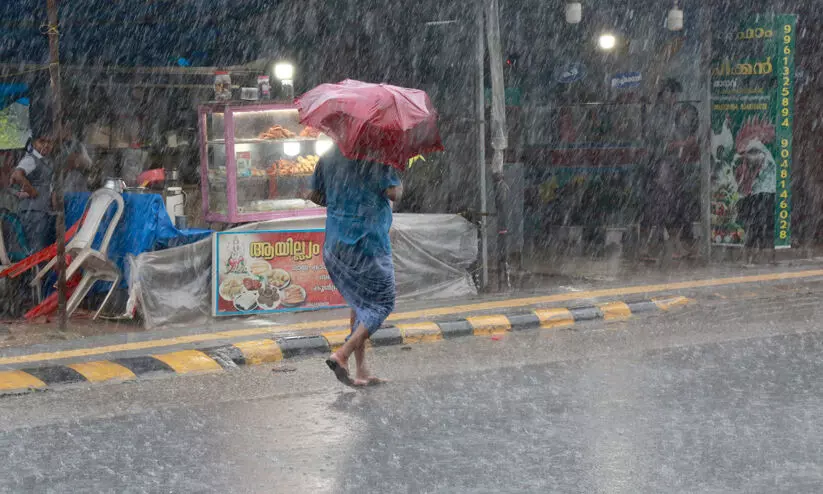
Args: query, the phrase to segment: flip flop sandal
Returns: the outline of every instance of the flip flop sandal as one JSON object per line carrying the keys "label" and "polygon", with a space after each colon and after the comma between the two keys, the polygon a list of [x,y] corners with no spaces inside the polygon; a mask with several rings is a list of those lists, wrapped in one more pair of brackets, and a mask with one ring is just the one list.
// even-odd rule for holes
{"label": "flip flop sandal", "polygon": [[328,366],[334,373],[338,381],[345,385],[350,387],[354,387],[354,383],[350,377],[348,370],[342,366],[337,362],[331,359],[328,359],[325,361]]}

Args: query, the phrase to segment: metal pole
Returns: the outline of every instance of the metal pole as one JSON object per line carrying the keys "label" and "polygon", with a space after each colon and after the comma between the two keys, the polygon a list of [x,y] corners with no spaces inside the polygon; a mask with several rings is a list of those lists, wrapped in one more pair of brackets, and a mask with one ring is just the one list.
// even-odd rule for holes
{"label": "metal pole", "polygon": [[505,181],[504,170],[504,154],[508,144],[506,124],[505,92],[503,70],[503,62],[499,15],[499,8],[497,0],[486,0],[486,21],[492,96],[491,100],[491,144],[494,151],[492,158],[491,165],[497,219],[496,223],[498,232],[497,241],[498,282],[499,289],[511,289],[510,275],[508,267],[508,187]]}
{"label": "metal pole", "polygon": [[703,94],[701,108],[702,115],[700,132],[701,144],[701,183],[700,194],[701,214],[700,219],[702,234],[702,243],[699,247],[702,255],[706,262],[711,262],[712,233],[711,228],[711,182],[712,168],[710,147],[712,134],[711,125],[711,97],[712,93],[711,82],[712,32],[711,24],[712,20],[712,11],[711,2],[707,1],[702,5],[700,37],[701,44],[700,53],[700,65],[702,76]]}
{"label": "metal pole", "polygon": [[476,52],[477,73],[476,86],[477,149],[477,155],[480,178],[480,210],[481,259],[482,268],[481,275],[481,283],[484,290],[488,285],[489,268],[488,263],[488,212],[487,175],[485,149],[485,99],[484,76],[485,47],[484,38],[485,34],[484,25],[483,0],[478,0],[476,20],[477,27]]}
{"label": "metal pole", "polygon": [[[56,265],[58,276],[57,288],[58,296],[58,318],[60,331],[65,331],[67,326],[66,307],[66,273],[65,250],[65,218],[63,194],[64,185],[64,164],[58,159],[55,163],[55,178],[54,182],[57,261]],[[62,149],[62,109],[59,58],[58,0],[47,0],[48,18],[48,25],[47,32],[49,40],[49,46],[50,60],[49,67],[52,95],[53,130],[56,135],[56,148],[59,153]]]}

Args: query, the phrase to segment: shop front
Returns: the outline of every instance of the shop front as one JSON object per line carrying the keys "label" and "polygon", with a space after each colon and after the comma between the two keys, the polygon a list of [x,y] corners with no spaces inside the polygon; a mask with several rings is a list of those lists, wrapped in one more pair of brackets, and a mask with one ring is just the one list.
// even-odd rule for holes
{"label": "shop front", "polygon": [[[788,249],[814,240],[812,219],[820,214],[813,199],[821,194],[819,174],[812,173],[820,159],[813,154],[815,111],[794,101],[813,101],[815,78],[802,75],[815,70],[818,29],[803,29],[817,18],[808,2],[791,2],[778,10],[766,3],[718,5],[700,1],[678,2],[677,7],[639,0],[628,4],[611,2],[585,7],[579,23],[552,14],[556,32],[541,31],[537,25],[508,32],[507,50],[517,55],[522,66],[508,72],[506,86],[518,88],[523,94],[516,161],[524,162],[523,255],[526,270],[555,272],[560,258],[662,260],[723,258],[742,260],[751,249]],[[676,236],[679,242],[670,253],[654,246]],[[671,24],[673,10],[682,11],[683,24]],[[672,100],[660,93],[668,86],[677,88]]]}
{"label": "shop front", "polygon": [[[645,255],[657,236],[652,227],[676,227],[688,238],[686,255],[697,251],[700,236],[701,152],[698,144],[707,113],[705,79],[702,75],[701,42],[707,32],[700,27],[705,15],[697,2],[680,2],[678,8],[639,1],[630,4],[611,2],[585,6],[580,20],[559,18],[557,35],[530,33],[513,39],[513,50],[519,51],[520,59],[553,61],[535,70],[532,64],[511,75],[512,85],[522,85],[523,95],[521,149],[524,165],[524,269],[535,271],[552,270],[559,258],[624,258]],[[663,160],[677,161],[665,184],[659,184],[658,170]],[[662,208],[672,197],[661,197],[661,190],[676,190],[678,204]],[[524,37],[554,37],[543,44],[540,39],[531,42]],[[676,23],[678,11],[684,16],[682,24]]]}
{"label": "shop front", "polygon": [[311,184],[311,178],[320,156],[333,148],[333,141],[316,130],[299,124],[298,110],[294,105],[259,102],[245,104],[218,103],[201,106],[199,112],[200,134],[202,203],[206,221],[213,223],[237,224],[295,216],[315,216],[324,213],[321,208],[307,200]]}

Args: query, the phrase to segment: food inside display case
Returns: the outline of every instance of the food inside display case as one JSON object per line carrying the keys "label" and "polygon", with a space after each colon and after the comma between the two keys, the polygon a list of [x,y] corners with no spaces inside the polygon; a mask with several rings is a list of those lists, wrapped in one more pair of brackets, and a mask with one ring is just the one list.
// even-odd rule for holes
{"label": "food inside display case", "polygon": [[319,160],[319,156],[315,155],[310,155],[306,157],[298,156],[296,160],[282,159],[272,163],[266,172],[270,175],[288,176],[311,175],[313,174]]}
{"label": "food inside display case", "polygon": [[[234,222],[245,213],[261,213],[317,207],[306,199],[313,174],[321,155],[333,147],[332,141],[317,130],[300,124],[297,109],[273,105],[269,108],[226,105],[227,112],[207,112],[204,117],[207,139],[205,175],[208,185],[208,214],[213,218],[225,215],[227,220]],[[232,129],[225,128],[227,122],[233,122]],[[234,189],[229,191],[231,181],[235,183]],[[226,153],[233,148],[233,157]],[[228,179],[232,173],[234,180]]]}
{"label": "food inside display case", "polygon": [[260,139],[275,140],[284,139],[288,139],[296,137],[294,133],[287,129],[279,125],[274,125],[258,135]]}

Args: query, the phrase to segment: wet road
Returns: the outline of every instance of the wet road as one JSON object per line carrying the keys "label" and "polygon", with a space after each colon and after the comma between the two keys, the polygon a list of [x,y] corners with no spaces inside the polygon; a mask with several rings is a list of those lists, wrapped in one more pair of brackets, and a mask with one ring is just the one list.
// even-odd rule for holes
{"label": "wet road", "polygon": [[7,454],[0,466],[0,492],[579,492],[583,493],[692,492],[823,492],[823,333],[817,332],[821,313],[815,290],[752,294],[740,300],[707,300],[672,317],[663,315],[569,331],[519,333],[500,340],[468,339],[373,351],[374,368],[394,381],[389,385],[355,393],[337,385],[320,359],[299,361],[280,368],[260,367],[229,373],[68,390],[0,399],[0,449]]}

